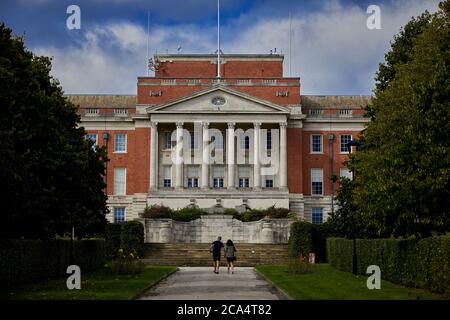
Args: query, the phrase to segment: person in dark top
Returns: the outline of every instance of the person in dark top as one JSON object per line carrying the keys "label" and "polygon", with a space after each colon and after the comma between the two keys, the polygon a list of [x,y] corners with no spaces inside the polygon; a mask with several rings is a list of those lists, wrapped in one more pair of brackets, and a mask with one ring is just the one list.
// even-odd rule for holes
{"label": "person in dark top", "polygon": [[229,274],[231,270],[232,275],[233,273],[234,275],[234,262],[236,259],[236,251],[237,251],[232,240],[230,239],[229,239],[226,244],[225,251],[225,256],[227,260],[228,264],[228,272]]}
{"label": "person in dark top", "polygon": [[212,252],[214,271],[214,273],[219,274],[220,259],[221,255],[221,251],[224,246],[221,240],[221,239],[220,235],[217,240],[212,243],[211,246],[210,251]]}

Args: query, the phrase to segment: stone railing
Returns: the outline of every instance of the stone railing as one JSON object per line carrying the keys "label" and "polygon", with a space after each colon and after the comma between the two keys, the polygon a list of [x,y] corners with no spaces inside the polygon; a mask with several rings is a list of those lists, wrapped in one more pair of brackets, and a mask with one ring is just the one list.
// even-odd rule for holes
{"label": "stone railing", "polygon": [[272,244],[281,243],[287,243],[289,238],[290,225],[294,222],[290,219],[267,219],[251,222],[243,222],[234,218],[229,215],[205,215],[198,219],[188,222],[175,221],[171,219],[140,219],[145,228],[145,242],[150,243],[210,243],[221,236],[223,241],[230,239],[237,243],[268,243]]}

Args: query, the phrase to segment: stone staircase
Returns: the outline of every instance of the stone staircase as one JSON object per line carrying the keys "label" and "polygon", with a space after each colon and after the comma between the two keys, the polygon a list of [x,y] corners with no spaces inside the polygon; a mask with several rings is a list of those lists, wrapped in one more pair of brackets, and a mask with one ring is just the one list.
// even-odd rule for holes
{"label": "stone staircase", "polygon": [[[212,266],[212,256],[209,250],[210,244],[194,243],[171,243],[167,244],[157,243],[146,243],[145,248],[143,262],[153,265],[188,266]],[[263,244],[235,243],[237,260],[235,266],[253,266],[261,264],[280,264],[287,263],[289,257],[287,244]],[[226,259],[221,256],[221,265],[226,265]]]}

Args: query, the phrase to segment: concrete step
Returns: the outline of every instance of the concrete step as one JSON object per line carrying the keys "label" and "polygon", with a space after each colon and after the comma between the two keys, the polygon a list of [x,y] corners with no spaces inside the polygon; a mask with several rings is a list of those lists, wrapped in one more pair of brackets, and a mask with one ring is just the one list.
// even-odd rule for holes
{"label": "concrete step", "polygon": [[[143,261],[148,264],[159,265],[190,266],[207,266],[212,264],[212,258],[209,249],[211,244],[193,243],[172,243],[168,244],[154,243],[147,243],[145,247]],[[288,244],[250,244],[236,243],[237,255],[236,265],[241,266],[254,266],[260,264],[269,264],[286,263],[289,259],[288,248]],[[226,265],[226,259],[222,257],[221,265]]]}

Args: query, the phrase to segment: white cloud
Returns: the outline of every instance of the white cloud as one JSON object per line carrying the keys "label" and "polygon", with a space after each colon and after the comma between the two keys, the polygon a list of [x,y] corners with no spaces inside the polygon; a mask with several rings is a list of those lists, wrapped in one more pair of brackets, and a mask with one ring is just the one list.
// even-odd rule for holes
{"label": "white cloud", "polygon": [[[325,4],[323,11],[304,14],[300,17],[294,14],[293,27],[295,38],[293,45],[292,76],[302,76],[302,94],[370,94],[373,87],[373,77],[389,45],[389,41],[410,18],[419,14],[427,9],[434,11],[437,7],[439,0],[427,1],[416,0],[412,1],[393,1],[387,5],[382,6],[382,30],[367,30],[366,25],[367,14],[364,9],[357,7],[342,6],[339,1],[331,1]],[[67,93],[101,93],[128,94],[136,92],[136,77],[145,74],[146,37],[146,27],[125,21],[121,21],[102,25],[97,25],[84,32],[83,40],[63,48],[48,47],[32,48],[39,54],[54,56],[53,73],[60,81]],[[258,12],[251,12],[238,18],[223,28],[224,37],[223,50],[228,53],[268,53],[270,49],[277,48],[285,53],[285,75],[289,77],[289,19],[274,19],[258,16]],[[216,50],[215,26],[207,27],[191,24],[152,27],[150,46],[153,53],[157,47],[159,52],[176,52],[177,45],[182,45],[182,53],[210,53]]]}

